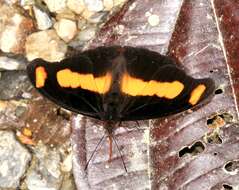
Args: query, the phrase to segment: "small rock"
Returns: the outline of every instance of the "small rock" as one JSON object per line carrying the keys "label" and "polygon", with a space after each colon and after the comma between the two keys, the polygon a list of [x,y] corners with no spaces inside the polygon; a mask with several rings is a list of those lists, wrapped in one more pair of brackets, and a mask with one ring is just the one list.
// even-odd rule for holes
{"label": "small rock", "polygon": [[108,11],[112,9],[114,5],[114,1],[112,0],[103,0],[103,3],[105,10],[109,10]]}
{"label": "small rock", "polygon": [[75,185],[74,178],[72,174],[73,173],[66,173],[68,174],[64,174],[64,177],[63,182],[61,188],[61,190],[75,190],[77,189]]}
{"label": "small rock", "polygon": [[25,41],[27,36],[35,30],[33,21],[29,18],[25,17],[20,14],[12,7],[0,3],[0,48],[3,52],[20,53],[24,53],[25,49],[24,48]]}
{"label": "small rock", "polygon": [[85,29],[81,31],[80,31],[77,37],[78,40],[84,42],[86,42],[93,39],[96,33],[96,27],[89,27]]}
{"label": "small rock", "polygon": [[51,19],[48,14],[38,7],[37,6],[33,6],[33,8],[35,16],[37,22],[37,26],[39,30],[44,30],[49,29],[52,25],[53,24]]}
{"label": "small rock", "polygon": [[98,12],[103,10],[104,8],[102,0],[84,0],[86,7],[90,10],[88,11]]}
{"label": "small rock", "polygon": [[87,26],[87,20],[81,17],[80,17],[77,22],[77,27],[81,30],[85,29]]}
{"label": "small rock", "polygon": [[31,85],[26,75],[25,71],[3,71],[2,74],[0,82],[0,99],[3,100],[19,99],[23,93],[27,91],[27,90]]}
{"label": "small rock", "polygon": [[44,1],[47,5],[47,6],[51,12],[60,12],[64,10],[65,8],[66,10],[66,0],[44,0]]}
{"label": "small rock", "polygon": [[18,59],[11,58],[3,56],[0,56],[0,70],[21,70],[25,69],[26,61]]}
{"label": "small rock", "polygon": [[0,137],[1,135],[0,142],[0,189],[14,188],[14,189],[18,187],[22,176],[25,172],[25,170],[29,161],[30,161],[31,157],[28,151],[21,144],[17,142],[14,136],[13,132],[1,131],[0,132]]}
{"label": "small rock", "polygon": [[65,43],[58,36],[55,31],[56,30],[45,30],[47,31],[42,31],[34,33],[29,36],[28,37],[26,41],[26,55],[28,59],[30,61],[37,58],[41,58],[47,61],[53,62],[62,60],[65,56],[67,49],[67,47]]}
{"label": "small rock", "polygon": [[84,19],[88,20],[95,12],[88,10],[90,9],[85,9],[81,15]]}
{"label": "small rock", "polygon": [[106,17],[108,13],[107,11],[102,12],[104,11],[100,12],[98,12],[94,14],[91,16],[90,17],[88,20],[91,24],[92,23],[96,24],[102,22],[103,22]]}
{"label": "small rock", "polygon": [[61,171],[66,172],[70,172],[72,169],[72,157],[73,159],[72,151],[71,153],[67,155],[65,159],[61,165]]}
{"label": "small rock", "polygon": [[55,28],[58,35],[58,36],[66,42],[68,42],[74,38],[77,32],[77,26],[75,22],[71,20],[67,19],[63,19],[59,20],[56,24],[55,22],[54,28]]}
{"label": "small rock", "polygon": [[114,0],[114,6],[118,6],[123,4],[128,0]]}
{"label": "small rock", "polygon": [[7,4],[12,5],[16,3],[17,3],[18,0],[4,0]]}
{"label": "small rock", "polygon": [[76,16],[74,12],[69,9],[66,9],[56,15],[56,20],[67,19],[72,20],[76,20]]}
{"label": "small rock", "polygon": [[20,5],[23,7],[27,6],[31,6],[35,4],[35,0],[20,0]]}
{"label": "small rock", "polygon": [[70,9],[77,14],[81,14],[84,10],[85,9],[85,5],[83,0],[68,0],[67,3],[68,8]]}
{"label": "small rock", "polygon": [[25,182],[29,190],[38,190],[42,189],[49,190],[59,190],[62,183],[62,175],[60,169],[60,154],[57,150],[53,149],[51,149],[40,143],[39,143],[34,151],[35,151],[35,156],[29,169],[27,175]]}

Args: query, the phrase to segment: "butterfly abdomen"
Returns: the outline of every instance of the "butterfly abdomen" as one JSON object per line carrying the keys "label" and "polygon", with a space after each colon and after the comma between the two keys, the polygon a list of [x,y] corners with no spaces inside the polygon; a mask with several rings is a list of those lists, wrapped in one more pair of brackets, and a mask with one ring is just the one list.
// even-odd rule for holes
{"label": "butterfly abdomen", "polygon": [[124,72],[126,72],[126,61],[123,55],[120,55],[116,57],[115,58],[112,62],[112,66],[111,70],[112,80],[111,86],[109,91],[104,97],[104,106],[103,106],[105,114],[105,120],[108,120],[119,121],[121,117],[121,115],[119,107],[122,104],[123,98],[121,90],[121,83],[122,77]]}

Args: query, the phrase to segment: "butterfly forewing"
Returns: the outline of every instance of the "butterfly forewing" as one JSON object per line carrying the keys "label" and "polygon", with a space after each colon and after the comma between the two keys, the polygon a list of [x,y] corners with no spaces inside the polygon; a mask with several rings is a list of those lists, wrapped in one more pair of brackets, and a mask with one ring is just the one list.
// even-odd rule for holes
{"label": "butterfly forewing", "polygon": [[[34,60],[31,64],[28,65],[27,70],[31,81],[38,90],[38,91],[51,100],[61,106],[72,111],[96,118],[100,119],[100,114],[102,111],[102,104],[101,99],[95,91],[99,91],[100,81],[104,81],[104,76],[100,77],[99,75],[94,78],[92,71],[93,69],[92,64],[88,58],[89,57],[79,56],[78,57],[68,58],[61,62],[53,63],[49,63],[41,59]],[[43,86],[37,86],[37,68],[43,68],[46,74],[45,81]],[[94,81],[98,78],[97,82]],[[83,88],[80,87],[83,86]]]}

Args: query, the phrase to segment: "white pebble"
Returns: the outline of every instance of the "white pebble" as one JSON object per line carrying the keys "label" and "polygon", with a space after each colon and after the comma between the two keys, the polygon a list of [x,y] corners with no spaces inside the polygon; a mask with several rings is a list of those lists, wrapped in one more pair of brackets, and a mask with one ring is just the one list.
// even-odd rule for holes
{"label": "white pebble", "polygon": [[49,29],[52,25],[53,24],[51,19],[48,14],[39,8],[35,6],[33,8],[37,23],[37,26],[39,30],[44,30]]}
{"label": "white pebble", "polygon": [[74,38],[77,32],[77,26],[75,22],[71,20],[67,19],[61,19],[61,20],[57,22],[54,26],[59,37],[63,39],[66,42],[68,42]]}
{"label": "white pebble", "polygon": [[68,0],[67,3],[68,8],[77,14],[81,14],[84,10],[85,9],[85,5],[83,0]]}

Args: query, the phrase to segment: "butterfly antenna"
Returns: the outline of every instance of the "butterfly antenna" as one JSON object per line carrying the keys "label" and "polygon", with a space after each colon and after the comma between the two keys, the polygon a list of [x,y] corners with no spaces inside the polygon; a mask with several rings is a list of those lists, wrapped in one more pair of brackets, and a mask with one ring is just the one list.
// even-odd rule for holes
{"label": "butterfly antenna", "polygon": [[96,152],[99,147],[101,147],[101,146],[106,134],[104,134],[97,144],[89,159],[86,164],[85,169],[86,170],[89,164]]}
{"label": "butterfly antenna", "polygon": [[124,168],[127,174],[127,171],[128,173],[126,166],[125,161],[124,163],[123,155],[122,155],[117,142],[114,135],[112,133],[112,138],[116,146],[121,158]]}

